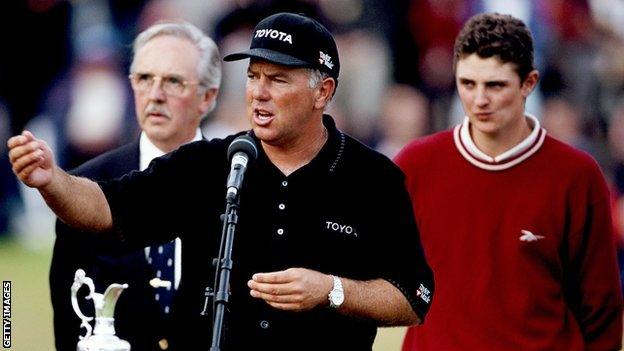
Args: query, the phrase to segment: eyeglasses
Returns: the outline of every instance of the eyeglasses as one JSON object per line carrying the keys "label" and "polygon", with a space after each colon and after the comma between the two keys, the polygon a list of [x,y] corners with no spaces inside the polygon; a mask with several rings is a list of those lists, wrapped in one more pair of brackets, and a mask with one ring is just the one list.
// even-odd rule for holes
{"label": "eyeglasses", "polygon": [[169,96],[180,96],[185,93],[187,86],[201,84],[198,82],[189,82],[178,76],[159,76],[147,73],[138,73],[136,74],[131,74],[128,76],[135,91],[146,92],[151,90],[155,82],[160,82],[162,90]]}

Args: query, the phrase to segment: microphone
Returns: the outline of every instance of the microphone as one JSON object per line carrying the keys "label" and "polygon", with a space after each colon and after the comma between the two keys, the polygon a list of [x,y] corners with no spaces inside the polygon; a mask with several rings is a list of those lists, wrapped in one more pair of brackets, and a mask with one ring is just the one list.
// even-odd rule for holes
{"label": "microphone", "polygon": [[234,139],[229,146],[227,153],[228,158],[231,162],[231,168],[227,182],[227,191],[226,200],[229,202],[234,201],[237,197],[243,182],[244,174],[248,166],[248,162],[252,162],[256,159],[258,154],[257,147],[253,139],[248,134],[244,134]]}

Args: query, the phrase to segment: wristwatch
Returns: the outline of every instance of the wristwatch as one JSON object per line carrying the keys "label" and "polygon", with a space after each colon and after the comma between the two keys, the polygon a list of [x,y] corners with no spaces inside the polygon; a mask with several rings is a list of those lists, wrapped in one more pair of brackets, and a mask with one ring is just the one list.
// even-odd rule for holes
{"label": "wristwatch", "polygon": [[328,299],[330,304],[330,307],[336,309],[340,307],[344,301],[344,292],[343,287],[341,281],[338,277],[331,275],[333,279],[333,287],[328,295]]}

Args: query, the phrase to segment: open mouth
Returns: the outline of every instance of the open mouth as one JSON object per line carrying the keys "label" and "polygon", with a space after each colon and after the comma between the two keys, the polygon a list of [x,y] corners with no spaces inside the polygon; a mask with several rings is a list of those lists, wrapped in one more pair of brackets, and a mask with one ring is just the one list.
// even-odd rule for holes
{"label": "open mouth", "polygon": [[268,111],[261,109],[254,109],[253,113],[253,117],[254,121],[257,125],[263,126],[269,124],[274,117],[274,116],[275,115]]}

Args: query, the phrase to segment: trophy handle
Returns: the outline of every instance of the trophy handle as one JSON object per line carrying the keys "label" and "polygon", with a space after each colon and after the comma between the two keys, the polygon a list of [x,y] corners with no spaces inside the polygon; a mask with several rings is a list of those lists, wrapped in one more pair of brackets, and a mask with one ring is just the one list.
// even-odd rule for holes
{"label": "trophy handle", "polygon": [[86,297],[86,299],[93,299],[95,291],[94,283],[91,278],[87,277],[85,271],[81,269],[78,269],[75,274],[74,282],[71,287],[71,300],[73,309],[76,314],[82,321],[81,326],[86,329],[86,334],[83,336],[79,336],[79,339],[82,340],[90,337],[92,333],[92,328],[89,322],[94,319],[92,317],[87,317],[82,313],[78,304],[77,295],[78,290],[80,289],[82,285],[87,285],[89,289],[89,293]]}

